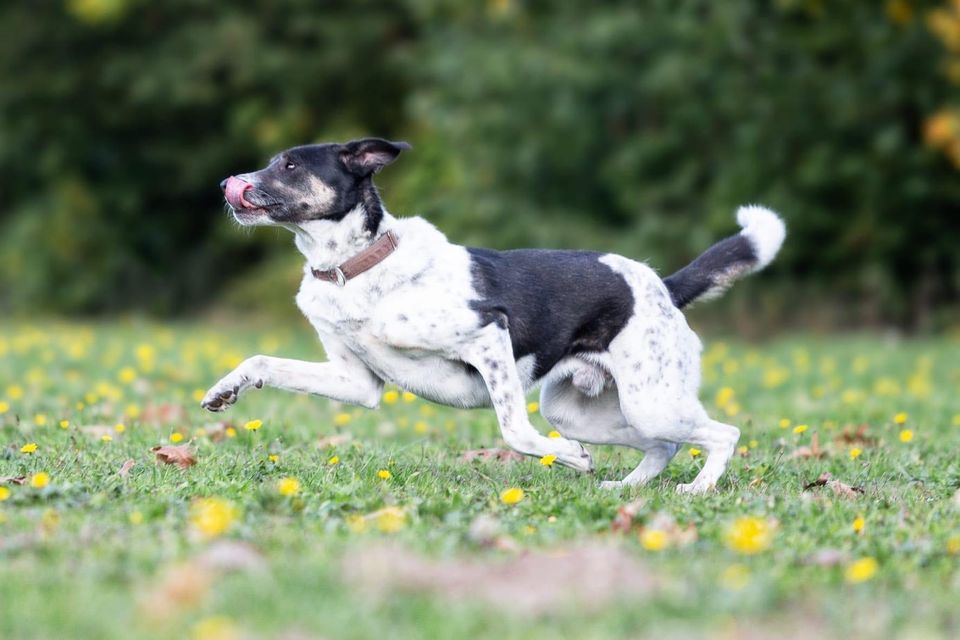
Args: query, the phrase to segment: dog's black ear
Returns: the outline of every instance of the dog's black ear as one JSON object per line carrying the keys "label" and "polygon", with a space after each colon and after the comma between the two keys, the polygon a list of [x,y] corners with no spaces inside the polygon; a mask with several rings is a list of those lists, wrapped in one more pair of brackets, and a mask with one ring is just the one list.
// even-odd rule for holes
{"label": "dog's black ear", "polygon": [[363,177],[376,173],[383,167],[393,161],[399,155],[402,150],[411,149],[411,145],[405,142],[395,142],[377,138],[365,138],[345,143],[340,153],[340,160],[348,170],[357,175]]}

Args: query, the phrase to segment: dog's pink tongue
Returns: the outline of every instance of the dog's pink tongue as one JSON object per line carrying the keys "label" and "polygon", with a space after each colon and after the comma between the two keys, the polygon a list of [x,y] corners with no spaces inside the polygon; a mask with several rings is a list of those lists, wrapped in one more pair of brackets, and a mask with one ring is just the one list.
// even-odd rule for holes
{"label": "dog's pink tongue", "polygon": [[251,184],[232,176],[227,179],[224,191],[225,198],[229,204],[235,208],[256,208],[250,203],[245,199],[243,194],[248,190],[254,188]]}

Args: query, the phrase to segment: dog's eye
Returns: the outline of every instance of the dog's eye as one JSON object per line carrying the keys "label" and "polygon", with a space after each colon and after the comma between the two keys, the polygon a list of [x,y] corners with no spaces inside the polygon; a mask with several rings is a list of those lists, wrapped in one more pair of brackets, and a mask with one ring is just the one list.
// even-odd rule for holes
{"label": "dog's eye", "polygon": [[285,165],[285,169],[290,170],[292,170],[296,168],[296,166],[295,164],[291,162],[287,162]]}

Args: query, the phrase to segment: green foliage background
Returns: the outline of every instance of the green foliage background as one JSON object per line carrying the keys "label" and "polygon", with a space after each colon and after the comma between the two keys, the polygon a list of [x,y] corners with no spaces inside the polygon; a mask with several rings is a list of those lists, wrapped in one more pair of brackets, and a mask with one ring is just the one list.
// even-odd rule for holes
{"label": "green foliage background", "polygon": [[96,313],[133,309],[178,314],[219,305],[240,309],[278,299],[287,307],[300,272],[288,238],[270,231],[238,232],[223,213],[217,182],[230,173],[253,169],[285,146],[371,134],[404,138],[416,147],[380,180],[386,203],[398,215],[424,214],[456,241],[504,248],[526,245],[612,250],[649,261],[665,272],[680,266],[722,235],[734,231],[733,210],[743,202],[762,202],[783,212],[790,226],[789,242],[762,287],[746,287],[732,308],[822,317],[828,301],[839,321],[936,325],[937,311],[956,303],[960,286],[960,183],[955,166],[921,139],[925,118],[958,98],[944,71],[944,46],[923,23],[924,11],[940,3],[902,2],[896,18],[882,3],[773,2],[557,2],[406,0],[400,2],[283,0],[228,3],[197,0],[72,0],[3,4],[0,14],[0,307],[13,312]]}

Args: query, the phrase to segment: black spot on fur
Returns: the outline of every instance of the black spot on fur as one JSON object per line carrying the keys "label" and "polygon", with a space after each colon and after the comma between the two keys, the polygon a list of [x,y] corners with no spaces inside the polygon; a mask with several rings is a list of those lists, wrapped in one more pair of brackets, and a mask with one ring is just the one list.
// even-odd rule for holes
{"label": "black spot on fur", "polygon": [[529,249],[500,252],[488,249],[469,248],[474,286],[481,297],[469,303],[479,316],[481,325],[493,323],[509,330],[515,359],[531,354],[536,356],[534,379],[539,379],[564,357],[577,353],[605,351],[614,337],[622,330],[633,313],[634,299],[631,289],[622,276],[600,261],[604,253]]}
{"label": "black spot on fur", "polygon": [[719,279],[726,274],[734,273],[738,270],[747,271],[757,263],[757,255],[749,239],[741,234],[737,234],[719,241],[685,267],[663,280],[669,291],[672,301],[677,308],[682,308],[695,300],[720,283]]}

